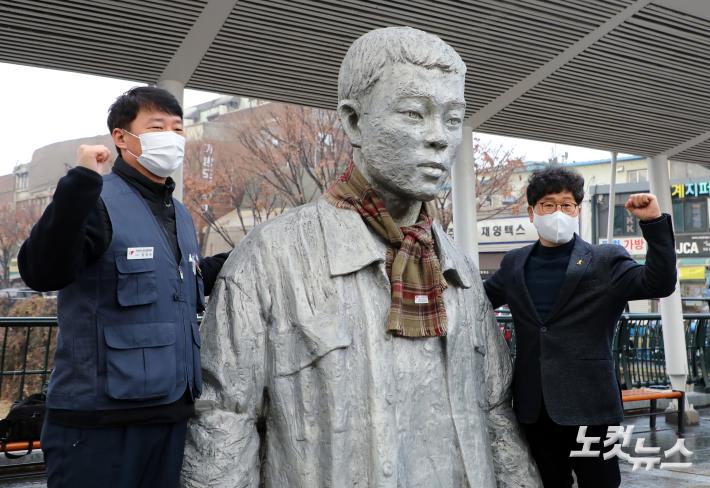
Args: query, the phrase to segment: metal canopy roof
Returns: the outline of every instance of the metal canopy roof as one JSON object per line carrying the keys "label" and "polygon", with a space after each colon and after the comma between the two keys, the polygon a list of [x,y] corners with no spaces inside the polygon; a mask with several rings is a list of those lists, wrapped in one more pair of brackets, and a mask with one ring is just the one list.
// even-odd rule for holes
{"label": "metal canopy roof", "polygon": [[300,0],[43,0],[0,0],[0,61],[75,71],[152,83],[166,79],[179,81],[192,88],[328,108],[336,107],[338,66],[351,41],[369,29],[391,25],[410,25],[439,35],[459,52],[470,69],[467,79],[468,123],[481,132],[592,147],[647,156],[663,154],[676,160],[710,164],[710,2],[698,0],[545,0],[410,1]]}

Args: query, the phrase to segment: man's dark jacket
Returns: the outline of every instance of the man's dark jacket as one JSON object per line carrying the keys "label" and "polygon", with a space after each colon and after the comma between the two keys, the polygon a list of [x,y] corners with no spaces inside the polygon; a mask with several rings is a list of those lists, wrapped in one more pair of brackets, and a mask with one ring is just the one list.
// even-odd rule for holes
{"label": "man's dark jacket", "polygon": [[521,423],[532,423],[537,420],[543,400],[551,419],[560,425],[616,425],[623,419],[623,409],[611,349],[615,326],[627,301],[664,297],[673,293],[677,281],[675,247],[670,216],[666,215],[658,220],[641,224],[643,234],[648,243],[646,264],[642,265],[633,260],[621,245],[591,245],[577,236],[567,269],[566,276],[555,305],[547,318],[541,320],[531,299],[525,281],[525,264],[535,244],[508,252],[504,257],[499,270],[483,284],[494,308],[508,303],[514,322],[517,343],[513,386],[515,411]]}
{"label": "man's dark jacket", "polygon": [[[53,199],[33,228],[29,237],[23,244],[18,255],[18,264],[21,276],[27,285],[39,291],[60,290],[69,287],[108,251],[114,237],[113,228],[107,208],[100,197],[103,187],[103,177],[96,172],[82,167],[74,167],[59,181]],[[178,422],[193,414],[195,406],[187,390],[184,397],[170,405],[148,406],[132,405],[128,408],[96,411],[82,410],[48,409],[48,418],[51,423],[78,428],[88,428]],[[164,184],[153,182],[118,157],[112,171],[141,196],[161,229],[174,257],[176,267],[182,258],[178,244],[176,217],[172,194],[175,184],[169,177]],[[227,254],[223,253],[200,260],[206,296],[210,292]]]}

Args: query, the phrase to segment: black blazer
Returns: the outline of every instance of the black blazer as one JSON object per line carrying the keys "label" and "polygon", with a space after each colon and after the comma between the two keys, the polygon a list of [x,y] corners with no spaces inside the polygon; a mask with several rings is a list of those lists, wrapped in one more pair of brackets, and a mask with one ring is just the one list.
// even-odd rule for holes
{"label": "black blazer", "polygon": [[548,413],[555,422],[562,425],[602,425],[619,424],[623,418],[623,409],[611,351],[614,329],[627,301],[669,296],[674,290],[677,281],[675,247],[670,215],[664,214],[662,218],[640,225],[648,246],[646,265],[640,265],[630,257],[623,247],[616,245],[591,245],[577,236],[568,266],[566,276],[556,303],[546,320],[541,320],[527,290],[524,274],[525,264],[535,244],[508,252],[503,258],[500,269],[483,284],[494,309],[508,303],[514,321],[517,344],[513,388],[515,410],[520,423],[532,423],[537,420],[543,398]]}

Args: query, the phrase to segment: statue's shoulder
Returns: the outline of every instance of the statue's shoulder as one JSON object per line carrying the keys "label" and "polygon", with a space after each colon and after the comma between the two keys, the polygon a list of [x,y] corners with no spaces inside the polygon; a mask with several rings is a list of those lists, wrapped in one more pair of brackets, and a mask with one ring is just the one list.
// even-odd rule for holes
{"label": "statue's shoulder", "polygon": [[248,236],[251,240],[259,243],[280,242],[286,244],[289,238],[296,238],[300,233],[302,228],[318,221],[318,214],[315,202],[299,206],[288,210],[276,217],[256,226],[250,231]]}
{"label": "statue's shoulder", "polygon": [[235,246],[223,268],[233,274],[242,269],[260,268],[277,264],[288,257],[294,247],[305,248],[297,245],[299,241],[305,239],[304,234],[312,239],[317,237],[309,226],[316,228],[318,214],[313,203],[309,203],[286,211],[280,215],[256,226]]}

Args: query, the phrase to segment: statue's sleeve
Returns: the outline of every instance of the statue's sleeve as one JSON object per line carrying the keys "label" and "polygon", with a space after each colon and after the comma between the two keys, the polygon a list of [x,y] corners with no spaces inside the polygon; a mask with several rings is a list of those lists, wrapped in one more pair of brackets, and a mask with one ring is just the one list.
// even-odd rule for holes
{"label": "statue's sleeve", "polygon": [[203,373],[203,392],[196,404],[197,416],[189,422],[186,443],[181,485],[185,488],[234,488],[258,488],[260,484],[259,437],[256,424],[262,413],[265,378],[265,346],[264,277],[254,246],[238,246],[226,263],[212,293],[206,314],[201,327],[201,357]]}
{"label": "statue's sleeve", "polygon": [[488,429],[493,451],[494,464],[498,488],[543,488],[538,471],[512,408],[512,378],[513,368],[509,349],[503,337],[489,301],[484,292],[480,292],[480,305],[483,333],[486,342],[485,371],[488,397]]}

